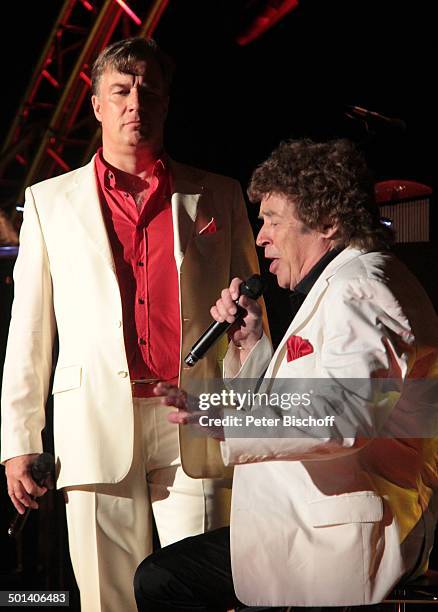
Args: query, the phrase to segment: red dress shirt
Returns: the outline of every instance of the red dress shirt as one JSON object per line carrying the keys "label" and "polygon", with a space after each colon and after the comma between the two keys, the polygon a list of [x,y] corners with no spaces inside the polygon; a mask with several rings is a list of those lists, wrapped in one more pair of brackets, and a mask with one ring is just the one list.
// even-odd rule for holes
{"label": "red dress shirt", "polygon": [[[149,184],[109,165],[104,159],[100,148],[95,159],[95,167],[102,209],[113,254],[122,302],[125,346],[131,380],[148,379],[170,380],[178,378],[180,358],[180,314],[178,280],[173,245],[173,227],[171,211],[171,176],[165,157],[155,163],[152,179]],[[152,385],[134,385],[134,396],[151,396]],[[145,193],[140,211],[130,191]]]}

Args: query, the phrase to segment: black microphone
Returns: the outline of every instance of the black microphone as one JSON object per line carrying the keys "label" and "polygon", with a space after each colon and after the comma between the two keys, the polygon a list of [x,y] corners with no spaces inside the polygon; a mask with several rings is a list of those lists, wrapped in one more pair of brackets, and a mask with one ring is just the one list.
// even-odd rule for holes
{"label": "black microphone", "polygon": [[[49,453],[44,452],[38,455],[30,465],[30,473],[32,478],[39,487],[48,486],[50,489],[53,484],[54,465],[55,467],[54,457]],[[11,537],[17,537],[23,529],[32,508],[28,507],[23,515],[17,512],[14,519],[11,523],[8,529],[8,535]]]}
{"label": "black microphone", "polygon": [[246,282],[242,282],[239,287],[239,296],[235,301],[238,310],[237,311],[234,322],[230,323],[226,321],[222,322],[214,321],[207,329],[193,346],[188,354],[184,359],[184,363],[192,368],[198,360],[202,358],[205,354],[223,334],[227,332],[229,328],[246,315],[246,310],[239,305],[238,302],[240,296],[244,295],[254,300],[258,299],[262,294],[265,288],[265,285],[260,275],[257,274],[250,277]]}
{"label": "black microphone", "polygon": [[347,117],[354,119],[362,119],[366,121],[373,121],[382,123],[404,131],[407,129],[406,123],[402,120],[397,118],[388,117],[377,112],[368,110],[362,107],[356,106],[348,106],[349,111],[346,114]]}

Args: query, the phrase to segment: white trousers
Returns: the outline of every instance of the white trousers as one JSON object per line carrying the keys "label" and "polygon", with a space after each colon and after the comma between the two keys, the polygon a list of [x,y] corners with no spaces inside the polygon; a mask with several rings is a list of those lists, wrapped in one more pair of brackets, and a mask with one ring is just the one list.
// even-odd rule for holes
{"label": "white trousers", "polygon": [[133,590],[133,576],[138,565],[152,550],[152,511],[162,547],[178,540],[229,524],[229,511],[231,495],[231,480],[192,479],[183,472],[179,456],[178,427],[168,422],[166,417],[171,408],[162,405],[159,399],[152,398],[140,399],[134,398],[134,449],[132,466],[126,477],[118,484],[100,484],[64,488],[71,560],[81,598],[81,612],[137,612]]}

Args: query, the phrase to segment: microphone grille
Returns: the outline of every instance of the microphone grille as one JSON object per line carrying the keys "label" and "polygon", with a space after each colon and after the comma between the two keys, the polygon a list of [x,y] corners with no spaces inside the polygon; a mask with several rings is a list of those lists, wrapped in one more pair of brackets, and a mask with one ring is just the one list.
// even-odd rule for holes
{"label": "microphone grille", "polygon": [[245,281],[240,285],[240,294],[248,297],[255,300],[259,298],[262,294],[265,289],[265,284],[263,280],[259,274],[255,274]]}
{"label": "microphone grille", "polygon": [[38,455],[33,462],[31,466],[31,474],[33,479],[39,484],[43,482],[47,478],[51,475],[54,469],[54,457],[49,453],[44,452]]}

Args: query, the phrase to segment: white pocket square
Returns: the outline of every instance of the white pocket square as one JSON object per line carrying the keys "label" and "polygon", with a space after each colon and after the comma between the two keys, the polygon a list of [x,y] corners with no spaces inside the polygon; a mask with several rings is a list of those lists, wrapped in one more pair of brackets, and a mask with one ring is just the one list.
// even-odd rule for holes
{"label": "white pocket square", "polygon": [[216,223],[214,217],[212,217],[210,221],[198,232],[198,235],[202,235],[214,233],[217,231]]}

